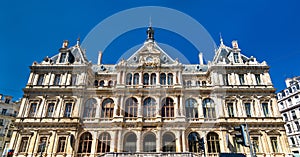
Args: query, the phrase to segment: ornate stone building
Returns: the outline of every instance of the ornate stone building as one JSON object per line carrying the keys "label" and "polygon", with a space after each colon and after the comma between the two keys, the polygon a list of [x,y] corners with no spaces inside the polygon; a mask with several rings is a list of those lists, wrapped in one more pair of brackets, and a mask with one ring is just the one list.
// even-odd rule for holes
{"label": "ornate stone building", "polygon": [[6,156],[4,155],[7,154],[7,149],[9,145],[13,131],[13,129],[14,129],[12,124],[15,120],[18,113],[19,112],[20,104],[17,100],[17,102],[12,101],[12,96],[11,96],[0,94],[0,153],[2,156]]}
{"label": "ornate stone building", "polygon": [[78,41],[76,45],[69,47],[66,40],[56,56],[46,58],[41,63],[35,62],[30,67],[30,75],[24,91],[20,112],[15,123],[16,127],[10,145],[10,149],[14,150],[14,156],[80,156],[98,156],[102,155],[111,156],[117,155],[124,156],[129,153],[148,154],[183,156],[203,155],[198,142],[204,139],[206,156],[217,156],[221,152],[239,152],[249,154],[249,148],[236,145],[234,126],[247,123],[249,127],[251,138],[255,145],[257,156],[286,156],[289,152],[286,135],[281,116],[278,109],[275,92],[269,74],[269,68],[266,62],[259,63],[254,57],[247,57],[241,53],[237,41],[232,41],[232,47],[225,46],[222,40],[213,60],[206,65],[203,61],[202,54],[199,54],[199,64],[183,64],[177,59],[171,58],[154,40],[154,31],[150,26],[147,31],[147,38],[142,47],[127,59],[122,60],[114,65],[101,63],[102,53],[99,53],[98,64],[92,64],[88,60]]}
{"label": "ornate stone building", "polygon": [[291,79],[289,78],[285,80],[286,84],[286,88],[283,90],[277,93],[278,100],[279,110],[283,118],[286,123],[285,126],[291,151],[299,156],[300,148],[300,126],[299,122],[300,112],[300,100],[299,96],[300,92],[300,78],[299,76]]}

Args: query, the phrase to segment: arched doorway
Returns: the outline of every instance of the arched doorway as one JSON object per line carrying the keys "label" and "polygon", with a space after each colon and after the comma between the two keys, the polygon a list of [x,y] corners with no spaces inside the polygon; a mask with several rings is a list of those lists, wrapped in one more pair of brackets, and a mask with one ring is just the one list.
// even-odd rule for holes
{"label": "arched doorway", "polygon": [[143,151],[146,152],[156,152],[156,136],[154,134],[150,133],[151,134],[147,134],[144,138],[143,143]]}
{"label": "arched doorway", "polygon": [[162,141],[163,147],[163,152],[176,152],[176,147],[175,138],[174,134],[170,133],[165,133],[163,136],[163,143]]}
{"label": "arched doorway", "polygon": [[136,152],[136,148],[137,138],[135,134],[133,133],[129,133],[125,136],[124,143],[124,147],[123,151],[126,152]]}

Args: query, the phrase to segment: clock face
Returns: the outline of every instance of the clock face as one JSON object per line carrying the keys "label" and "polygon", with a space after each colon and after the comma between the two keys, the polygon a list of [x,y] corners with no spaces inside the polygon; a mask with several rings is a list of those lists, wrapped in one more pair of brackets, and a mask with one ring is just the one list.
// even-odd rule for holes
{"label": "clock face", "polygon": [[151,57],[147,57],[146,60],[148,62],[152,62],[153,60],[153,58]]}

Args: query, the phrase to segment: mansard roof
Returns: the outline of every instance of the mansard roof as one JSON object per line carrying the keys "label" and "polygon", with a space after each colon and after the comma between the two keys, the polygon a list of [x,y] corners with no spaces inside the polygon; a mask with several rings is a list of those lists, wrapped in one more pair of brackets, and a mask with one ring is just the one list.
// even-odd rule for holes
{"label": "mansard roof", "polygon": [[65,61],[62,62],[62,64],[77,64],[88,63],[88,60],[85,54],[85,51],[80,47],[79,43],[79,39],[78,38],[76,45],[69,47],[68,46],[68,42],[67,40],[63,42],[63,44],[62,48],[59,49],[59,53],[49,58],[48,55],[41,64],[53,64],[60,63],[59,59],[60,60],[62,56],[62,53],[64,53],[66,54],[65,58],[66,57]]}
{"label": "mansard roof", "polygon": [[[239,49],[237,41],[232,41],[232,47],[227,47],[229,46],[224,45],[223,41],[221,38],[221,43],[218,49],[216,50],[214,58],[212,62],[216,64],[240,64],[244,63],[254,64],[258,64],[258,63],[254,57],[252,55],[250,58],[241,53],[241,49]],[[235,57],[237,57],[237,61],[235,61]]]}

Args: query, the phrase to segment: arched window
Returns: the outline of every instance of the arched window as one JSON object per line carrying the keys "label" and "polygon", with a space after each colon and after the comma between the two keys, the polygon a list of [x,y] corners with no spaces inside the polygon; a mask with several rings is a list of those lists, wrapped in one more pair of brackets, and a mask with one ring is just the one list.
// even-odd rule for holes
{"label": "arched window", "polygon": [[125,117],[137,117],[138,102],[137,99],[136,99],[132,97],[132,98],[127,99],[125,103]]}
{"label": "arched window", "polygon": [[80,136],[79,146],[78,149],[78,153],[87,154],[91,153],[92,139],[93,141],[92,136],[89,132],[86,132],[84,133]]}
{"label": "arched window", "polygon": [[134,85],[138,85],[139,83],[139,74],[137,73],[134,74],[133,83]]}
{"label": "arched window", "polygon": [[163,143],[162,141],[163,147],[163,152],[175,152],[176,150],[175,136],[171,133],[165,133],[163,136]]}
{"label": "arched window", "polygon": [[145,73],[143,77],[143,84],[145,85],[149,85],[149,74],[147,73]]}
{"label": "arched window", "polygon": [[131,85],[132,78],[132,74],[130,73],[128,73],[126,77],[126,85]]}
{"label": "arched window", "polygon": [[220,153],[220,149],[219,138],[218,134],[213,132],[209,132],[211,133],[208,133],[207,137],[207,141],[208,153]]}
{"label": "arched window", "polygon": [[125,136],[124,145],[124,152],[136,152],[136,146],[137,138],[135,134],[134,133],[130,133]]}
{"label": "arched window", "polygon": [[143,116],[146,118],[154,117],[156,116],[155,112],[156,114],[156,101],[152,98],[149,97],[145,99],[143,105]]}
{"label": "arched window", "polygon": [[169,98],[165,98],[164,100],[163,98],[162,105],[162,117],[174,117],[174,103],[173,99]]}
{"label": "arched window", "polygon": [[202,86],[206,86],[206,81],[202,81]]}
{"label": "arched window", "polygon": [[110,152],[110,144],[111,138],[109,134],[105,132],[106,133],[102,133],[99,137],[97,147],[97,153],[103,153]]}
{"label": "arched window", "polygon": [[166,75],[167,74],[163,73],[161,74],[160,75],[160,84],[162,85],[166,85]]}
{"label": "arched window", "polygon": [[95,80],[94,82],[94,86],[96,86],[97,88],[98,84],[98,80]]}
{"label": "arched window", "polygon": [[156,83],[156,75],[157,74],[153,73],[151,75],[151,85],[155,85]]}
{"label": "arched window", "polygon": [[108,87],[113,87],[114,85],[112,80],[111,79],[108,83]]}
{"label": "arched window", "polygon": [[189,152],[200,153],[201,151],[199,148],[200,137],[198,133],[194,132],[191,132],[188,137],[188,140]]}
{"label": "arched window", "polygon": [[196,100],[191,98],[190,98],[185,101],[186,117],[190,119],[196,118],[200,118],[198,116],[198,104]]}
{"label": "arched window", "polygon": [[104,87],[104,80],[101,80],[99,84],[100,87]]}
{"label": "arched window", "polygon": [[173,75],[174,74],[170,73],[168,75],[168,85],[173,85]]}
{"label": "arched window", "polygon": [[203,105],[203,110],[204,118],[207,120],[214,120],[216,118],[215,105],[212,99],[208,98],[204,99],[202,103]]}
{"label": "arched window", "polygon": [[96,105],[97,107],[97,102],[96,100],[92,98],[93,99],[88,99],[85,104],[84,107],[83,119],[84,118],[91,118],[95,117]]}
{"label": "arched window", "polygon": [[101,117],[104,118],[112,118],[113,116],[114,105],[114,101],[112,99],[108,98],[106,99],[104,99],[102,103],[102,112]]}
{"label": "arched window", "polygon": [[156,152],[156,137],[155,135],[151,133],[152,134],[148,134],[144,137],[143,144],[143,151],[146,152]]}

